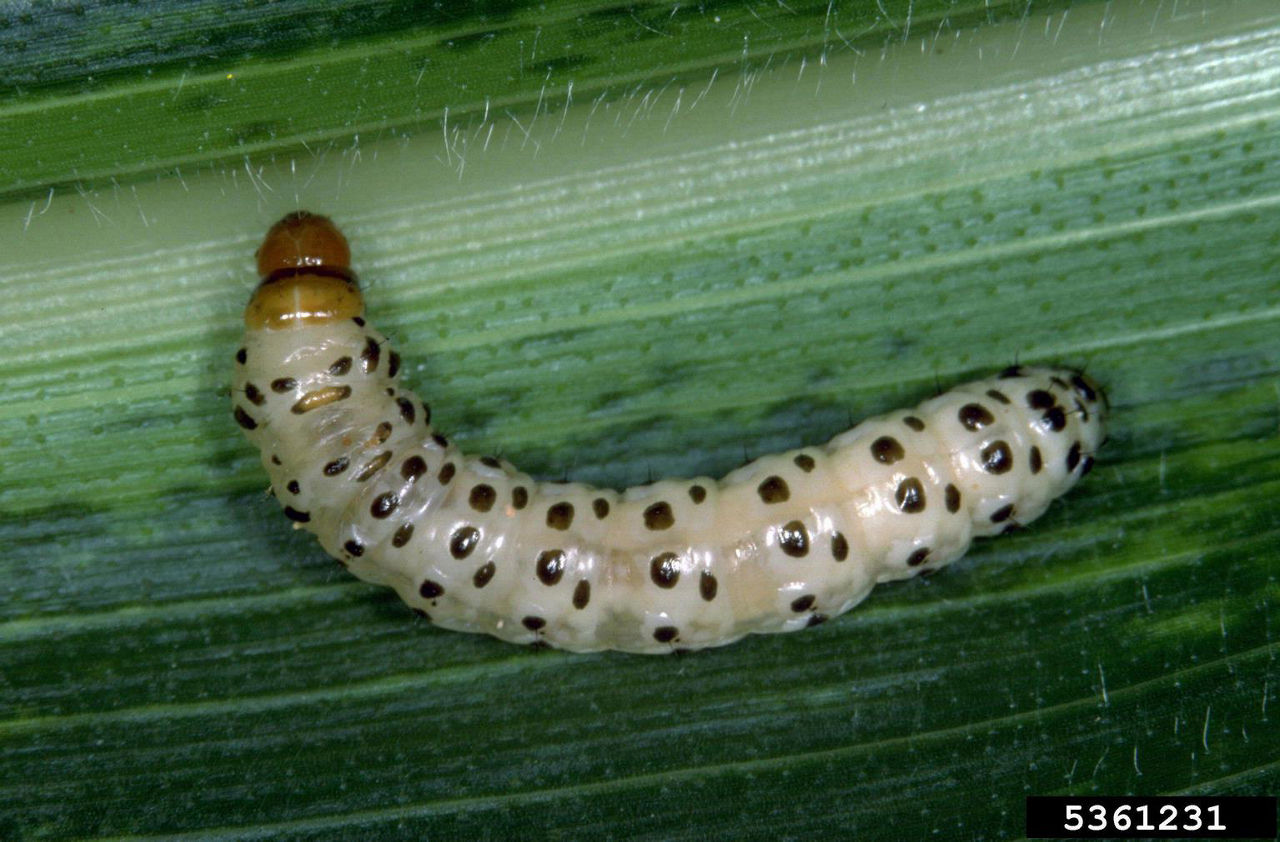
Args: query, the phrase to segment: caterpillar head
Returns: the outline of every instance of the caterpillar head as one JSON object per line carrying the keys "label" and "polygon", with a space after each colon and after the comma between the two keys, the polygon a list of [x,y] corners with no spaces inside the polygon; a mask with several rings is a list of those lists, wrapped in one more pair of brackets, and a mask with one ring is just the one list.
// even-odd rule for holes
{"label": "caterpillar head", "polygon": [[362,316],[363,300],[350,265],[350,252],[346,239],[328,218],[301,210],[287,215],[271,227],[257,253],[257,268],[262,279],[245,312],[245,324],[251,328],[283,329],[298,326],[319,324]]}

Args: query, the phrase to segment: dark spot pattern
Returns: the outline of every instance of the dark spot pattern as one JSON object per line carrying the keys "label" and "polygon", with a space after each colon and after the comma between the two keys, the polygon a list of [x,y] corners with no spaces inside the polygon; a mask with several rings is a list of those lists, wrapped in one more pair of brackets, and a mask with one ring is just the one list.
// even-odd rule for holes
{"label": "dark spot pattern", "polygon": [[529,497],[527,489],[523,486],[515,486],[512,491],[512,505],[514,509],[519,510],[523,509],[527,505]]}
{"label": "dark spot pattern", "polygon": [[809,610],[816,601],[815,595],[804,595],[792,601],[790,605],[791,610],[796,613],[802,613]]}
{"label": "dark spot pattern", "polygon": [[925,423],[919,418],[915,416],[907,416],[903,418],[903,423],[913,431],[920,432],[925,429]]}
{"label": "dark spot pattern", "polygon": [[548,527],[561,531],[569,530],[574,516],[574,508],[572,504],[566,501],[554,504],[548,508],[546,516],[546,523]]}
{"label": "dark spot pattern", "polygon": [[394,426],[389,422],[384,421],[379,423],[375,429],[372,439],[372,442],[377,445],[385,443],[391,435]]}
{"label": "dark spot pattern", "polygon": [[408,458],[402,463],[400,471],[402,478],[411,481],[415,481],[426,473],[428,467],[426,462],[420,455],[415,455]]}
{"label": "dark spot pattern", "polygon": [[330,477],[339,475],[345,471],[349,466],[349,459],[344,456],[328,462],[322,469],[323,474]]}
{"label": "dark spot pattern", "polygon": [[235,357],[237,363],[244,365],[247,360],[247,348],[242,347],[237,350]]}
{"label": "dark spot pattern", "polygon": [[998,379],[1008,379],[1023,377],[1023,368],[1019,365],[1012,365],[1001,371],[998,375]]}
{"label": "dark spot pattern", "polygon": [[651,505],[644,510],[643,515],[644,524],[647,529],[656,531],[668,529],[674,524],[674,516],[670,505],[665,502],[659,502]]}
{"label": "dark spot pattern", "polygon": [[1070,391],[1071,389],[1069,384],[1061,378],[1056,375],[1052,375],[1050,378],[1051,383],[1064,391]]}
{"label": "dark spot pattern", "polygon": [[272,454],[270,460],[272,464],[278,466],[283,465],[280,459],[277,454]]}
{"label": "dark spot pattern", "polygon": [[236,406],[233,413],[234,417],[237,422],[243,429],[248,430],[256,429],[257,423],[243,408]]}
{"label": "dark spot pattern", "polygon": [[656,586],[666,589],[674,588],[680,577],[679,557],[674,552],[664,552],[652,558],[650,564],[650,577]]}
{"label": "dark spot pattern", "polygon": [[1012,452],[1008,444],[1002,440],[997,440],[981,450],[980,454],[982,470],[995,475],[1005,474],[1013,468],[1013,457]]}
{"label": "dark spot pattern", "polygon": [[678,636],[678,629],[674,626],[660,626],[655,629],[653,633],[654,639],[661,643],[669,643],[675,640]]}
{"label": "dark spot pattern", "polygon": [[760,483],[757,490],[762,501],[767,504],[774,504],[787,501],[790,496],[787,483],[780,477],[774,475],[768,477]]}
{"label": "dark spot pattern", "polygon": [[383,469],[388,463],[392,457],[392,451],[384,451],[367,463],[354,478],[356,482],[364,482]]}
{"label": "dark spot pattern", "polygon": [[1094,389],[1081,374],[1077,373],[1072,376],[1072,382],[1077,392],[1083,396],[1088,402],[1095,402],[1097,399],[1097,395]]}
{"label": "dark spot pattern", "polygon": [[546,586],[554,586],[562,579],[566,565],[566,555],[562,550],[554,549],[541,552],[536,561],[535,570],[537,578]]}
{"label": "dark spot pattern", "polygon": [[713,574],[707,571],[703,571],[700,576],[699,585],[699,591],[701,598],[705,601],[709,602],[714,600],[718,591],[718,580]]}
{"label": "dark spot pattern", "polygon": [[362,368],[365,374],[370,374],[374,372],[379,364],[381,353],[381,349],[379,344],[371,337],[367,339],[365,347],[361,352],[360,356]]}
{"label": "dark spot pattern", "polygon": [[1054,406],[1044,413],[1042,420],[1047,428],[1055,432],[1060,432],[1066,427],[1066,417],[1065,412],[1061,406]]}
{"label": "dark spot pattern", "polygon": [[1029,465],[1032,474],[1038,474],[1041,470],[1043,466],[1043,459],[1040,449],[1036,446],[1032,446],[1029,455]]}
{"label": "dark spot pattern", "polygon": [[841,532],[837,531],[832,535],[831,550],[833,558],[838,562],[843,562],[848,558],[849,548],[847,539]]}
{"label": "dark spot pattern", "polygon": [[798,520],[792,520],[780,527],[778,532],[779,546],[786,555],[795,558],[800,558],[807,555],[810,541],[808,532],[804,524]]}
{"label": "dark spot pattern", "polygon": [[300,483],[295,479],[289,481],[286,486],[287,490],[292,494],[296,495],[300,493]]}
{"label": "dark spot pattern", "polygon": [[1045,390],[1037,389],[1027,393],[1026,398],[1029,409],[1044,410],[1051,408],[1056,404],[1056,400],[1052,394]]}
{"label": "dark spot pattern", "polygon": [[309,512],[297,510],[287,505],[284,509],[285,516],[294,522],[303,523],[309,522],[311,518]]}
{"label": "dark spot pattern", "polygon": [[342,356],[330,365],[328,371],[331,376],[343,376],[349,373],[352,365],[352,358],[349,356]]}
{"label": "dark spot pattern", "polygon": [[930,551],[928,547],[917,549],[907,558],[907,567],[917,567],[923,564],[928,558]]}
{"label": "dark spot pattern", "polygon": [[1008,520],[1012,515],[1015,509],[1014,504],[1007,504],[994,511],[990,517],[991,522],[996,523],[1002,523]]}
{"label": "dark spot pattern", "polygon": [[578,582],[574,589],[572,597],[572,604],[575,609],[581,610],[586,608],[590,601],[591,589],[590,582],[584,578]]}
{"label": "dark spot pattern", "polygon": [[593,512],[598,519],[604,519],[609,514],[610,506],[609,501],[602,497],[598,497],[593,500],[592,505]]}
{"label": "dark spot pattern", "polygon": [[389,355],[388,369],[387,373],[388,377],[394,378],[398,373],[401,363],[401,357],[397,352],[393,351]]}
{"label": "dark spot pattern", "polygon": [[815,465],[815,461],[811,456],[802,453],[794,457],[794,462],[803,472],[808,473],[814,469]]}
{"label": "dark spot pattern", "polygon": [[1087,456],[1083,459],[1080,475],[1082,477],[1088,474],[1092,470],[1094,463],[1094,458],[1091,456]]}
{"label": "dark spot pattern", "polygon": [[370,507],[370,512],[373,517],[379,519],[384,519],[390,516],[399,506],[399,498],[397,494],[393,492],[385,492],[374,499]]}
{"label": "dark spot pattern", "polygon": [[871,454],[876,461],[885,464],[893,464],[904,458],[905,450],[897,439],[889,436],[881,436],[872,442],[870,449]]}
{"label": "dark spot pattern", "polygon": [[416,410],[412,401],[404,397],[400,397],[395,400],[399,408],[401,417],[406,423],[410,424],[414,423],[416,416]]}
{"label": "dark spot pattern", "polygon": [[536,632],[545,627],[546,623],[543,618],[536,616],[527,616],[522,619],[522,625],[530,631]]}
{"label": "dark spot pattern", "polygon": [[364,551],[364,546],[359,542],[353,539],[345,542],[344,547],[347,553],[355,557],[359,557],[363,555]]}
{"label": "dark spot pattern", "polygon": [[393,547],[400,548],[406,545],[411,539],[415,530],[413,523],[406,523],[398,528],[392,539],[392,543]]}
{"label": "dark spot pattern", "polygon": [[262,406],[265,402],[265,398],[253,383],[246,383],[244,390],[245,397],[256,406]]}
{"label": "dark spot pattern", "polygon": [[948,512],[953,514],[959,511],[961,500],[961,494],[958,488],[953,484],[948,483],[944,490],[944,503]]}
{"label": "dark spot pattern", "polygon": [[361,327],[365,326],[366,322],[362,317],[357,316],[353,317],[353,321],[356,325]]}
{"label": "dark spot pattern", "polygon": [[441,468],[437,476],[438,482],[442,485],[446,485],[452,480],[456,473],[456,467],[453,462],[446,462]]}
{"label": "dark spot pattern", "polygon": [[479,462],[484,465],[492,468],[499,469],[503,466],[501,462],[497,457],[487,455],[485,456],[479,457]]}
{"label": "dark spot pattern", "polygon": [[706,499],[706,490],[703,486],[695,484],[689,487],[688,492],[691,499],[695,504],[700,504]]}
{"label": "dark spot pattern", "polygon": [[433,433],[431,437],[433,442],[437,445],[442,448],[448,447],[448,441],[446,437],[438,433]]}
{"label": "dark spot pattern", "polygon": [[806,628],[811,628],[822,624],[827,621],[828,617],[825,615],[819,613],[815,613],[810,616],[806,625]]}
{"label": "dark spot pattern", "polygon": [[989,389],[985,394],[1000,403],[1007,405],[1011,405],[1011,400],[1002,391],[995,389]]}
{"label": "dark spot pattern", "polygon": [[1066,461],[1068,472],[1074,471],[1080,461],[1081,455],[1081,443],[1076,440],[1072,445],[1067,454]]}
{"label": "dark spot pattern", "polygon": [[958,420],[967,430],[977,431],[994,423],[995,419],[991,412],[979,403],[969,403],[960,408],[958,412]]}
{"label": "dark spot pattern", "polygon": [[425,580],[419,588],[419,592],[422,598],[427,599],[435,599],[443,595],[445,591],[444,587],[440,584],[431,580]]}
{"label": "dark spot pattern", "polygon": [[895,500],[900,510],[905,513],[912,514],[922,512],[926,507],[925,489],[921,481],[914,477],[910,477],[900,482],[895,492]]}
{"label": "dark spot pattern", "polygon": [[472,509],[478,512],[489,512],[496,500],[496,491],[491,485],[481,483],[474,486],[469,495],[469,504]]}
{"label": "dark spot pattern", "polygon": [[278,394],[285,394],[293,391],[298,387],[298,383],[294,378],[288,377],[276,378],[271,382],[270,387],[272,391]]}
{"label": "dark spot pattern", "polygon": [[449,546],[450,552],[453,557],[460,560],[468,557],[478,544],[480,539],[480,531],[472,526],[463,526],[455,530],[450,537]]}
{"label": "dark spot pattern", "polygon": [[473,586],[478,589],[485,587],[492,579],[496,571],[496,565],[492,562],[488,562],[477,569],[473,576]]}

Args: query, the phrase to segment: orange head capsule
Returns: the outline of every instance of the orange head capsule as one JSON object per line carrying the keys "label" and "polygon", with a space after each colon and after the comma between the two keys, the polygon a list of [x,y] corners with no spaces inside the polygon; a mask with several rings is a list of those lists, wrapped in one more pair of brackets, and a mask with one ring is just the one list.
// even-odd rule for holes
{"label": "orange head capsule", "polygon": [[262,280],[246,310],[245,320],[247,327],[277,329],[303,325],[318,324],[360,316],[363,312],[362,297],[350,266],[350,251],[345,237],[328,218],[299,210],[286,216],[270,228],[257,254],[257,266]]}

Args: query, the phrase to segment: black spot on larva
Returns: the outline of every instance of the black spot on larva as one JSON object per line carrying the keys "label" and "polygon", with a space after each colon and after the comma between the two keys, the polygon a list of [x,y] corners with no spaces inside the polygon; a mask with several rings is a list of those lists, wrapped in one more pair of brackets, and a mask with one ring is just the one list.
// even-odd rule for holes
{"label": "black spot on larva", "polygon": [[895,500],[900,510],[905,513],[918,513],[926,509],[926,500],[924,486],[918,478],[910,477],[900,482],[895,492]]}
{"label": "black spot on larva", "polygon": [[257,422],[244,410],[240,406],[235,406],[233,414],[236,421],[243,429],[252,430],[257,427]]}
{"label": "black spot on larva", "polygon": [[344,456],[336,459],[326,464],[322,470],[325,475],[330,477],[339,475],[349,467],[349,459]]}
{"label": "black spot on larva", "polygon": [[385,492],[377,497],[372,503],[370,507],[370,512],[373,517],[378,519],[382,519],[391,515],[399,505],[399,498],[397,494],[393,492]]}
{"label": "black spot on larva", "polygon": [[298,383],[294,378],[286,377],[274,379],[269,386],[273,392],[280,394],[291,392],[298,387]]}
{"label": "black spot on larva", "polygon": [[1054,432],[1060,432],[1065,428],[1066,422],[1065,412],[1061,406],[1054,406],[1044,414],[1042,419],[1047,427]]}
{"label": "black spot on larva", "polygon": [[810,609],[816,600],[815,595],[804,595],[792,601],[790,606],[792,611],[796,613],[802,613]]}
{"label": "black spot on larva", "polygon": [[429,405],[424,402],[422,405],[424,426],[425,425],[429,426],[431,421],[431,409]]}
{"label": "black spot on larva", "polygon": [[237,350],[235,357],[236,362],[242,365],[246,363],[247,359],[247,349],[243,347]]}
{"label": "black spot on larva", "polygon": [[355,477],[355,481],[360,482],[366,481],[384,468],[392,458],[392,451],[384,451],[364,465]]}
{"label": "black spot on larva", "polygon": [[811,628],[820,625],[825,622],[828,618],[826,615],[815,613],[810,616],[806,626],[807,628]]}
{"label": "black spot on larva", "polygon": [[366,324],[365,320],[361,317],[357,316],[358,317],[353,317],[353,322],[358,326],[362,327]]}
{"label": "black spot on larva", "polygon": [[1067,454],[1066,460],[1066,464],[1069,472],[1074,471],[1080,461],[1081,455],[1081,443],[1078,441],[1073,443]]}
{"label": "black spot on larva", "polygon": [[1002,440],[998,440],[985,447],[980,453],[982,469],[989,473],[998,475],[1006,473],[1013,468],[1013,454],[1007,443]]}
{"label": "black spot on larva", "polygon": [[831,549],[833,558],[838,562],[845,561],[848,556],[849,548],[847,540],[841,532],[838,531],[833,534],[832,538]]}
{"label": "black spot on larva", "polygon": [[666,589],[674,588],[680,577],[679,557],[674,552],[664,552],[652,558],[650,564],[650,577],[656,586]]}
{"label": "black spot on larva", "polygon": [[960,422],[965,428],[971,431],[977,431],[993,423],[995,419],[989,410],[977,403],[969,403],[959,409],[957,415]]}
{"label": "black spot on larva", "polygon": [[1056,404],[1056,400],[1052,394],[1045,390],[1037,389],[1027,393],[1026,398],[1028,406],[1032,409],[1042,410],[1051,408]]}
{"label": "black spot on larva", "polygon": [[677,627],[671,626],[660,626],[655,629],[653,633],[654,639],[661,643],[669,643],[675,640],[678,636],[678,631]]}
{"label": "black spot on larva", "polygon": [[815,466],[815,461],[811,456],[802,453],[794,457],[794,463],[803,471],[807,473],[812,471]]}
{"label": "black spot on larva", "polygon": [[779,539],[779,545],[783,552],[789,556],[799,558],[807,555],[809,546],[809,535],[805,526],[801,521],[793,520],[780,527],[778,535]]}
{"label": "black spot on larva", "polygon": [[596,497],[592,503],[592,508],[595,515],[598,519],[603,519],[609,514],[610,506],[609,501],[602,497]]}
{"label": "black spot on larva", "polygon": [[1011,404],[1011,400],[1001,391],[994,389],[989,389],[985,394],[1000,403],[1007,405]]}
{"label": "black spot on larva", "polygon": [[1078,393],[1090,402],[1096,401],[1097,395],[1094,389],[1084,377],[1077,373],[1072,376],[1072,383]]}
{"label": "black spot on larva", "polygon": [[1001,507],[992,513],[990,517],[991,522],[996,523],[1003,523],[1011,517],[1014,511],[1014,504],[1008,504]]}
{"label": "black spot on larva", "polygon": [[1088,422],[1090,417],[1090,413],[1083,403],[1078,399],[1073,399],[1076,410],[1080,415],[1083,422]]}
{"label": "black spot on larva", "polygon": [[401,476],[405,479],[411,481],[415,481],[427,472],[427,463],[420,455],[415,455],[406,459],[402,464],[400,470]]}
{"label": "black spot on larva", "polygon": [[1086,475],[1091,471],[1094,464],[1094,458],[1091,456],[1087,456],[1083,459],[1080,475],[1082,477]]}
{"label": "black spot on larva", "polygon": [[718,581],[714,575],[704,570],[701,574],[699,584],[699,592],[702,599],[709,602],[715,599],[718,589]]}
{"label": "black spot on larva", "polygon": [[512,507],[518,510],[522,509],[528,504],[528,492],[526,488],[522,486],[515,486],[512,491]]}
{"label": "black spot on larva", "polygon": [[397,548],[405,546],[413,536],[414,532],[414,525],[411,523],[405,523],[397,530],[392,539],[392,545]]}
{"label": "black spot on larva", "polygon": [[528,630],[536,632],[545,627],[546,622],[543,618],[536,616],[527,616],[522,619],[522,625]]}
{"label": "black spot on larva", "polygon": [[390,422],[384,421],[379,423],[375,429],[372,441],[373,444],[380,444],[385,443],[392,433],[393,426]]}
{"label": "black spot on larva", "polygon": [[913,416],[906,416],[902,419],[904,424],[911,429],[917,432],[923,431],[925,428],[925,423],[920,418]]}
{"label": "black spot on larva", "polygon": [[295,495],[300,493],[300,483],[295,479],[289,481],[286,486],[287,489],[290,493]]}
{"label": "black spot on larva", "polygon": [[766,478],[758,487],[757,491],[763,502],[767,504],[783,503],[789,499],[789,489],[785,481],[780,477],[774,475]]}
{"label": "black spot on larva", "polygon": [[401,360],[400,356],[397,352],[393,351],[389,354],[388,377],[394,378],[397,374],[401,364]]}
{"label": "black spot on larva", "polygon": [[907,559],[907,566],[912,567],[917,567],[923,564],[928,558],[930,550],[928,547],[915,550]]}
{"label": "black spot on larva", "polygon": [[451,555],[456,559],[463,559],[470,555],[480,540],[480,531],[472,526],[464,526],[455,530],[450,537],[449,546]]}
{"label": "black spot on larva", "polygon": [[1050,378],[1052,384],[1057,386],[1064,391],[1070,391],[1070,385],[1060,377],[1053,375]]}
{"label": "black spot on larva", "polygon": [[644,525],[651,530],[664,530],[670,528],[674,523],[674,516],[670,505],[665,502],[659,502],[651,505],[644,510],[643,515]]}
{"label": "black spot on larva", "polygon": [[369,374],[376,370],[380,360],[381,350],[379,344],[372,338],[368,338],[365,347],[361,352],[360,357],[363,371],[367,374]]}
{"label": "black spot on larva", "polygon": [[446,437],[438,433],[433,433],[432,438],[433,442],[442,448],[446,448],[448,445],[448,441]]}
{"label": "black spot on larva", "polygon": [[575,609],[582,610],[589,604],[591,589],[589,580],[584,579],[579,581],[574,590],[572,597],[572,603]]}
{"label": "black spot on larva", "polygon": [[452,479],[456,473],[456,466],[451,462],[446,462],[441,468],[437,476],[438,481],[443,485],[448,484]]}
{"label": "black spot on larva", "polygon": [[473,510],[480,512],[488,512],[492,507],[496,499],[496,492],[493,487],[487,484],[477,484],[471,490],[469,497],[469,504]]}
{"label": "black spot on larva", "polygon": [[351,555],[357,557],[362,556],[364,552],[364,547],[360,542],[353,540],[347,540],[344,545],[344,549]]}
{"label": "black spot on larva", "polygon": [[246,383],[244,390],[245,397],[256,406],[260,406],[265,402],[265,398],[253,383]]}
{"label": "black spot on larva", "polygon": [[271,464],[278,466],[283,465],[280,459],[277,454],[272,454],[271,459]]}
{"label": "black spot on larva", "polygon": [[947,511],[954,514],[959,510],[961,501],[961,494],[958,488],[953,484],[948,483],[944,490],[944,501]]}
{"label": "black spot on larva", "polygon": [[1043,460],[1041,452],[1037,446],[1032,446],[1029,455],[1029,464],[1032,474],[1038,474],[1041,470],[1043,466]]}
{"label": "black spot on larva", "polygon": [[905,451],[901,444],[894,438],[889,436],[881,436],[872,442],[869,449],[874,459],[884,464],[892,464],[904,458]]}
{"label": "black spot on larva", "polygon": [[1017,378],[1023,376],[1023,370],[1021,365],[1014,365],[1006,368],[998,374],[998,378],[1005,379]]}
{"label": "black spot on larva", "polygon": [[352,363],[352,358],[349,356],[343,356],[331,364],[328,370],[330,375],[335,376],[343,376],[349,373]]}
{"label": "black spot on larva", "polygon": [[443,586],[438,583],[431,580],[425,580],[420,587],[419,592],[423,599],[435,599],[443,595],[445,591]]}
{"label": "black spot on larva", "polygon": [[473,584],[477,589],[485,587],[492,579],[497,568],[493,562],[489,562],[477,569],[473,576]]}
{"label": "black spot on larva", "polygon": [[568,502],[560,502],[549,507],[546,516],[546,523],[548,527],[562,531],[570,529],[574,514],[574,506]]}
{"label": "black spot on larva", "polygon": [[558,583],[563,576],[566,564],[566,555],[561,549],[542,551],[538,557],[536,563],[536,576],[545,586],[552,586]]}
{"label": "black spot on larva", "polygon": [[479,457],[478,461],[482,464],[489,467],[497,469],[501,468],[501,462],[497,457],[487,455]]}
{"label": "black spot on larva", "polygon": [[284,509],[284,513],[290,520],[301,523],[309,522],[311,518],[309,512],[297,510],[287,505]]}
{"label": "black spot on larva", "polygon": [[691,499],[695,504],[700,504],[706,499],[706,490],[703,486],[695,484],[689,487],[688,492]]}
{"label": "black spot on larva", "polygon": [[399,408],[401,416],[406,423],[411,424],[415,421],[416,415],[416,411],[412,401],[404,397],[396,398],[396,402]]}

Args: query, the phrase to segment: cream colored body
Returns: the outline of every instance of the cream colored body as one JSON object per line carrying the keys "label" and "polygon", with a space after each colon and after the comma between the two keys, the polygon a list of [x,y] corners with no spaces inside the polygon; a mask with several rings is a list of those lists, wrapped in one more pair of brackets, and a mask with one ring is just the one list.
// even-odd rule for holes
{"label": "cream colored body", "polygon": [[[277,497],[355,576],[391,587],[439,626],[578,651],[609,649],[648,653],[721,645],[750,634],[796,630],[844,612],[863,599],[875,584],[936,569],[963,555],[972,538],[1030,522],[1086,472],[1103,437],[1103,396],[1072,371],[1022,368],[1019,375],[967,384],[906,411],[873,418],[819,446],[764,457],[717,479],[666,480],[617,492],[574,483],[539,483],[503,461],[495,467],[434,439],[422,402],[397,384],[386,339],[356,319],[332,323],[247,331],[233,394],[248,436],[260,448]],[[1000,474],[989,470],[993,443],[1004,443],[1012,461]],[[975,403],[990,414],[990,423],[966,424],[960,414]],[[471,502],[477,485],[493,488],[492,505],[484,512]],[[563,530],[552,509],[559,502],[573,505],[573,517]],[[560,550],[564,560],[550,571],[537,567],[540,555]],[[361,361],[371,338],[378,346],[376,365],[367,374]],[[893,438],[903,454],[887,464],[881,437]],[[417,456],[427,470],[407,479],[405,461]],[[300,414],[291,409],[310,393],[321,404]],[[1031,407],[1036,390],[1052,395],[1054,407]],[[653,504],[667,502],[672,522],[651,513]],[[331,373],[331,366],[345,356],[353,361],[345,374]],[[349,467],[331,476],[323,468],[343,458]],[[384,509],[388,494],[399,502],[386,517],[373,516]],[[392,540],[409,525],[414,532],[401,547]],[[1032,473],[1031,448],[1038,448],[1042,469]],[[909,481],[918,480],[924,506],[904,512],[920,503]],[[596,516],[597,499],[609,504],[606,516]],[[402,402],[412,402],[414,421],[408,422]],[[690,493],[695,484],[706,492],[700,503]],[[442,482],[441,469],[450,462],[455,472]]]}

